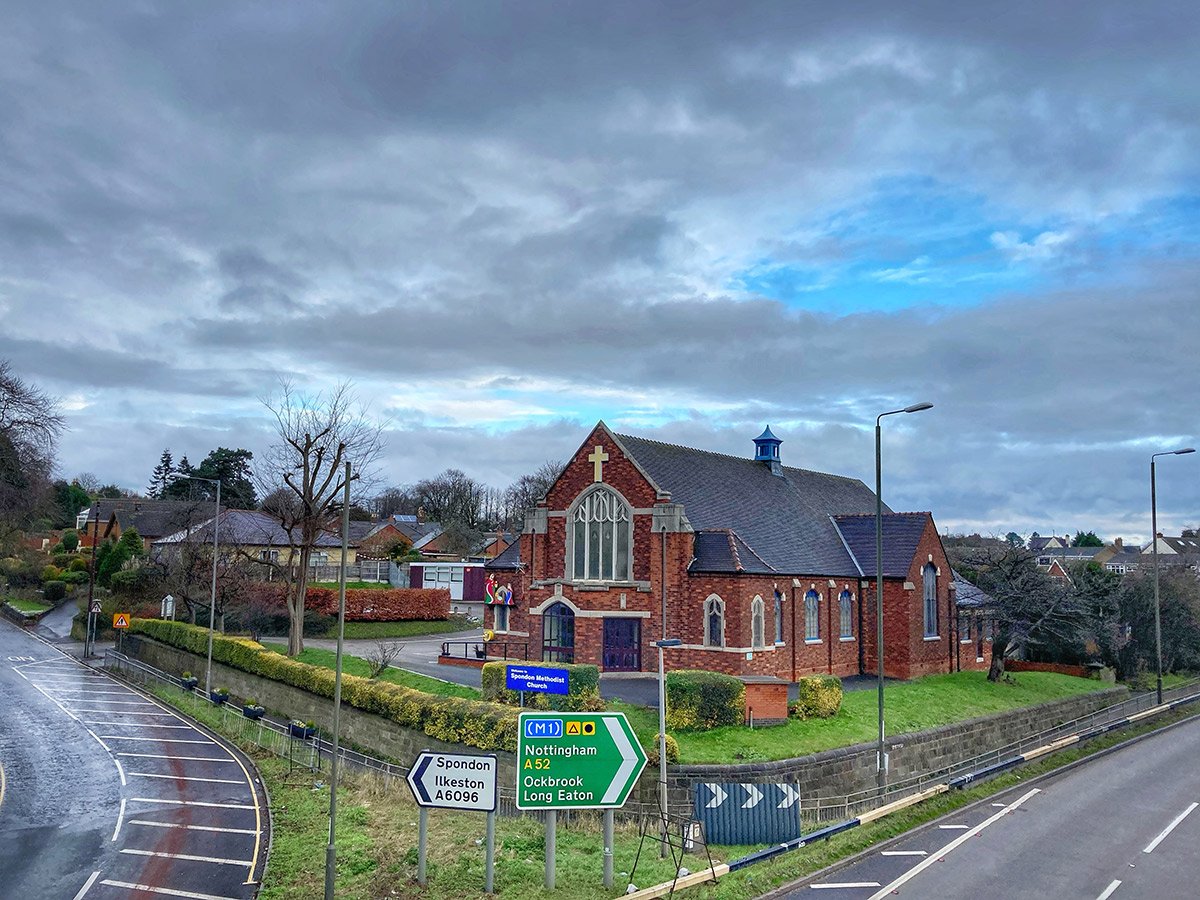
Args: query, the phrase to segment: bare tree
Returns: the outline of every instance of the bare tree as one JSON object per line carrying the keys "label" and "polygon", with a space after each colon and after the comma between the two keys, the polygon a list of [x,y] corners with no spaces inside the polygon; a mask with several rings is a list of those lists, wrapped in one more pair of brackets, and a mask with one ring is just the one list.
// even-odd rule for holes
{"label": "bare tree", "polygon": [[523,475],[510,485],[505,492],[507,505],[515,525],[519,528],[523,525],[524,516],[545,496],[561,474],[566,464],[561,460],[548,460],[532,473]]}
{"label": "bare tree", "polygon": [[0,523],[11,526],[22,525],[49,491],[55,443],[65,425],[57,400],[15,374],[7,360],[0,360]]}
{"label": "bare tree", "polygon": [[370,679],[378,678],[390,668],[404,646],[402,643],[378,641],[373,649],[368,651],[365,657],[368,667]]}
{"label": "bare tree", "polygon": [[483,513],[483,500],[488,486],[453,468],[444,471],[433,478],[420,481],[413,487],[428,520],[438,522],[445,527],[451,524],[458,524],[474,530],[480,526]]}
{"label": "bare tree", "polygon": [[364,409],[359,405],[349,383],[344,383],[327,393],[305,395],[298,392],[290,381],[282,381],[276,394],[262,400],[275,419],[277,441],[268,448],[256,472],[262,494],[271,495],[280,487],[290,492],[292,502],[283,504],[277,496],[272,501],[295,555],[288,561],[298,568],[288,587],[289,656],[303,652],[303,627],[310,555],[320,534],[337,530],[334,511],[341,502],[345,481],[344,463],[350,462],[356,491],[361,495],[373,482],[374,466],[382,449],[382,426],[369,420]]}
{"label": "bare tree", "polygon": [[395,514],[408,515],[414,515],[420,505],[420,501],[411,485],[390,486],[381,492],[372,500],[371,507],[377,518],[383,519]]}

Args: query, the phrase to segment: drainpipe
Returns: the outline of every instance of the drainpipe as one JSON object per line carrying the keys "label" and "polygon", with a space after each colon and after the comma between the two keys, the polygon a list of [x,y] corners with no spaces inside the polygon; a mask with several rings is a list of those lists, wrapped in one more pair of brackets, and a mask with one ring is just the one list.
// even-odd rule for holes
{"label": "drainpipe", "polygon": [[828,674],[832,675],[833,667],[833,631],[832,627],[833,617],[833,610],[832,599],[836,587],[828,587],[829,599],[827,606],[827,634],[828,652],[827,656],[828,660]]}
{"label": "drainpipe", "polygon": [[796,629],[796,615],[795,584],[793,578],[793,583],[789,590],[791,593],[791,622],[792,626],[791,631],[791,680],[794,684],[797,680],[797,652]]}
{"label": "drainpipe", "polygon": [[857,583],[858,627],[857,635],[858,641],[858,668],[860,677],[865,673],[865,660],[863,620],[863,597],[864,581],[860,576]]}

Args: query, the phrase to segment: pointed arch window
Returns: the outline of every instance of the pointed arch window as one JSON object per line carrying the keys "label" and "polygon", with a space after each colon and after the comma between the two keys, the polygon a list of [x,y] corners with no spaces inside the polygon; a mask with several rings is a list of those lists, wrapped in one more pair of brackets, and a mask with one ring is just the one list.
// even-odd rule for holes
{"label": "pointed arch window", "polygon": [[556,602],[542,614],[543,634],[543,661],[550,662],[573,663],[575,644],[575,615],[573,610],[562,602]]}
{"label": "pointed arch window", "polygon": [[753,599],[751,605],[751,622],[752,648],[765,648],[765,605],[761,596],[756,595]]}
{"label": "pointed arch window", "polygon": [[713,594],[707,598],[704,609],[705,619],[705,625],[704,642],[706,646],[721,647],[725,646],[724,623],[725,603],[719,596]]}
{"label": "pointed arch window", "polygon": [[924,637],[936,637],[938,633],[937,569],[932,563],[927,563],[922,570],[924,599]]}
{"label": "pointed arch window", "polygon": [[784,614],[783,595],[777,588],[774,592],[774,624],[775,626],[774,639],[776,643],[784,643]]}
{"label": "pointed arch window", "polygon": [[804,596],[805,612],[805,641],[817,641],[821,640],[820,625],[820,595],[814,590],[810,589]]}
{"label": "pointed arch window", "polygon": [[852,604],[853,596],[849,590],[843,590],[839,596],[839,608],[840,638],[845,639],[853,639],[853,627]]}
{"label": "pointed arch window", "polygon": [[632,534],[632,521],[630,508],[616,492],[606,487],[600,487],[585,495],[575,508],[572,517],[572,531],[573,579],[578,580],[605,581],[628,581],[631,577],[630,569]]}

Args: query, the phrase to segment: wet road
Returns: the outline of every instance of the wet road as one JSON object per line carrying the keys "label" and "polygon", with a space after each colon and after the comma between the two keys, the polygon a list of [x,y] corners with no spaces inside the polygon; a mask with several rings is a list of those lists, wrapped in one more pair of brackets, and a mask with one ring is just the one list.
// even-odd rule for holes
{"label": "wet road", "polygon": [[0,897],[108,900],[162,896],[215,900],[253,898],[265,859],[268,821],[265,799],[250,762],[240,753],[144,695],[83,665],[18,629],[0,621],[0,767]]}

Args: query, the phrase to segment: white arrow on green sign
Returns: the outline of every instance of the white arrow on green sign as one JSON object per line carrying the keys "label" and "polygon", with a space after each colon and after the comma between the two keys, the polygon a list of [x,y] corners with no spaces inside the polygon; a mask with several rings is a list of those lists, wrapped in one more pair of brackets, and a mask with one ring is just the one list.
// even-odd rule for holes
{"label": "white arrow on green sign", "polygon": [[623,713],[534,712],[520,714],[517,759],[518,772],[517,807],[524,809],[616,808],[622,807],[648,760]]}

